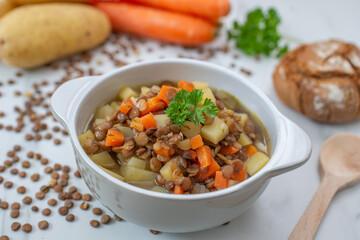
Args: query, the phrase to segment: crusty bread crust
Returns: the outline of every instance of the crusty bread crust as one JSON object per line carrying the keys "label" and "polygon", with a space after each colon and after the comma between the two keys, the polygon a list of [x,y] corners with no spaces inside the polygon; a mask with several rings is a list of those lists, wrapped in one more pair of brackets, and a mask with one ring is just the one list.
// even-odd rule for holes
{"label": "crusty bread crust", "polygon": [[285,104],[311,118],[318,121],[328,123],[339,123],[351,121],[360,117],[360,51],[355,45],[342,42],[338,40],[329,40],[329,41],[303,45],[288,53],[281,59],[273,74],[274,85],[279,97]]}

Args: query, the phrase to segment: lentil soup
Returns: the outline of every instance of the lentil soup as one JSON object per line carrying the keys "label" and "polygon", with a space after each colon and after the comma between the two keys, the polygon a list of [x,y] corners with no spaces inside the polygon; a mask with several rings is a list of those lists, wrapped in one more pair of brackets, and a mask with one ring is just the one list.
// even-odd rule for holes
{"label": "lentil soup", "polygon": [[264,167],[269,160],[270,144],[266,130],[259,119],[253,114],[232,95],[224,91],[209,87],[206,82],[168,81],[163,82],[149,86],[127,87],[121,88],[116,99],[102,106],[94,113],[85,132],[79,136],[79,140],[84,150],[94,162],[106,172],[114,177],[133,185],[153,191],[177,194],[190,194],[210,192],[227,188],[246,180]]}

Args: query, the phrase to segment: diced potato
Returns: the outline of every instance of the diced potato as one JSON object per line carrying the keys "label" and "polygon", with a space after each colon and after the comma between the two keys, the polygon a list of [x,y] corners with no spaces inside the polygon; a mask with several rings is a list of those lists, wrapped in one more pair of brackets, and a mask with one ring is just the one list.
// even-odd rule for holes
{"label": "diced potato", "polygon": [[125,181],[125,178],[119,174],[115,173],[117,172],[111,171],[105,168],[100,165],[97,165],[104,170],[106,172],[112,176],[122,181]]}
{"label": "diced potato", "polygon": [[129,167],[130,166],[137,168],[142,169],[144,170],[146,166],[146,161],[138,159],[139,158],[134,157],[130,158],[127,162]]}
{"label": "diced potato", "polygon": [[101,165],[101,166],[109,169],[116,167],[116,163],[114,159],[112,158],[108,152],[104,151],[103,152],[96,154],[88,156],[97,164]]}
{"label": "diced potato", "polygon": [[107,120],[105,119],[95,119],[94,123],[95,121],[95,125],[99,125],[105,121]]}
{"label": "diced potato", "polygon": [[191,146],[190,139],[186,139],[181,141],[178,143],[177,142],[177,147],[181,149],[182,150],[187,151],[185,150],[190,150],[191,148]]}
{"label": "diced potato", "polygon": [[115,127],[121,132],[122,132],[125,137],[133,137],[135,136],[133,132],[132,128],[119,125],[114,125],[114,127]]}
{"label": "diced potato", "polygon": [[250,176],[254,175],[256,173],[264,167],[269,160],[269,157],[265,154],[261,152],[257,152],[255,153],[249,157],[249,158],[245,163],[245,164],[247,167],[247,171]]}
{"label": "diced potato", "polygon": [[151,90],[150,89],[150,88],[144,86],[142,87],[141,88],[141,94],[144,95]]}
{"label": "diced potato", "polygon": [[201,136],[205,139],[213,143],[214,144],[216,144],[222,140],[227,134],[228,136],[229,130],[227,124],[217,117],[214,117],[214,120],[212,124],[203,126],[201,129]]}
{"label": "diced potato", "polygon": [[141,188],[148,189],[152,189],[155,185],[155,181],[153,180],[149,181],[127,181],[128,183]]}
{"label": "diced potato", "polygon": [[162,128],[167,126],[166,124],[168,120],[169,122],[169,117],[165,114],[160,114],[158,115],[154,115],[154,117],[156,124],[157,128]]}
{"label": "diced potato", "polygon": [[161,175],[168,181],[172,181],[173,179],[173,173],[172,169],[176,169],[177,167],[177,163],[173,160],[171,160],[167,162],[160,170]]}
{"label": "diced potato", "polygon": [[235,185],[241,182],[236,180],[231,180],[231,178],[228,182],[228,187],[234,186]]}
{"label": "diced potato", "polygon": [[126,165],[120,167],[120,171],[121,175],[125,177],[126,181],[150,181],[155,179],[157,175],[156,173],[149,171],[136,168],[131,166]]}
{"label": "diced potato", "polygon": [[247,122],[248,116],[248,115],[244,113],[240,113],[239,115],[241,116],[240,121],[239,123],[244,127],[246,120]]}
{"label": "diced potato", "polygon": [[95,115],[95,119],[106,119],[108,117],[112,117],[110,116],[114,113],[114,109],[109,105],[104,105],[104,106],[97,110],[96,114]]}
{"label": "diced potato", "polygon": [[203,91],[204,95],[203,93],[202,105],[204,103],[206,98],[209,98],[216,106],[216,100],[214,95],[211,89],[210,88],[207,88],[203,89]]}
{"label": "diced potato", "polygon": [[199,134],[202,127],[202,125],[196,125],[195,123],[188,121],[186,121],[182,127],[181,125],[181,131],[186,137],[190,139],[195,136]]}
{"label": "diced potato", "polygon": [[193,83],[195,88],[198,89],[204,89],[209,87],[208,83],[207,82],[193,81],[195,82],[191,82]]}
{"label": "diced potato", "polygon": [[125,87],[121,88],[118,94],[118,98],[121,100],[122,100],[132,97],[137,97],[138,95],[138,93],[131,88],[129,87]]}
{"label": "diced potato", "polygon": [[114,101],[112,102],[111,102],[110,106],[116,111],[119,109],[120,105],[118,102]]}
{"label": "diced potato", "polygon": [[157,192],[164,193],[168,193],[170,192],[163,187],[159,186],[155,185],[157,186],[155,186],[151,189],[150,190]]}
{"label": "diced potato", "polygon": [[252,144],[252,143],[251,139],[247,136],[247,134],[243,132],[242,134],[241,132],[239,139],[236,141],[243,146],[247,146],[251,144]]}
{"label": "diced potato", "polygon": [[79,137],[79,141],[82,146],[84,146],[85,141],[89,138],[92,139],[94,139],[94,135],[91,130],[89,130],[79,136],[78,139]]}

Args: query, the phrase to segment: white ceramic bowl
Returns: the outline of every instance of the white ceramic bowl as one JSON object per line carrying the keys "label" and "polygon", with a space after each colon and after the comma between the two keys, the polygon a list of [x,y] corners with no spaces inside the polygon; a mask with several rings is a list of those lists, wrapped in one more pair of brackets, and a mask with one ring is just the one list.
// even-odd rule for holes
{"label": "white ceramic bowl", "polygon": [[[95,197],[106,207],[126,220],[147,228],[167,232],[189,232],[201,230],[220,225],[237,217],[245,210],[262,194],[272,177],[293,170],[306,162],[311,152],[311,141],[304,131],[281,114],[267,97],[255,86],[232,71],[216,65],[200,61],[179,59],[159,60],[139,63],[126,66],[105,75],[92,77],[85,77],[70,81],[60,86],[53,95],[51,101],[52,111],[57,119],[69,132],[75,153],[78,167],[85,182]],[[230,92],[240,100],[260,118],[268,131],[272,147],[271,158],[267,165],[252,177],[241,183],[224,190],[208,193],[188,195],[178,195],[154,192],[136,187],[121,181],[109,175],[100,168],[90,159],[82,148],[78,139],[97,107],[113,99],[121,87],[150,83],[164,79],[196,81],[204,81],[215,87]]]}

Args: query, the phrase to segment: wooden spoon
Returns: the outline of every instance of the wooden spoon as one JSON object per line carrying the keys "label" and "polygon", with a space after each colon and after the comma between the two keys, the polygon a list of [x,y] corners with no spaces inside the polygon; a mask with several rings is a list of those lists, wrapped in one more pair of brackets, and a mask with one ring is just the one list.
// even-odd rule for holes
{"label": "wooden spoon", "polygon": [[353,184],[360,180],[360,137],[350,133],[341,133],[333,136],[326,140],[321,149],[320,156],[320,169],[323,174],[322,180],[318,190],[298,223],[292,233],[289,239],[294,240],[300,239],[303,240],[313,239],[315,235],[323,216],[327,209],[329,204],[337,191]]}

